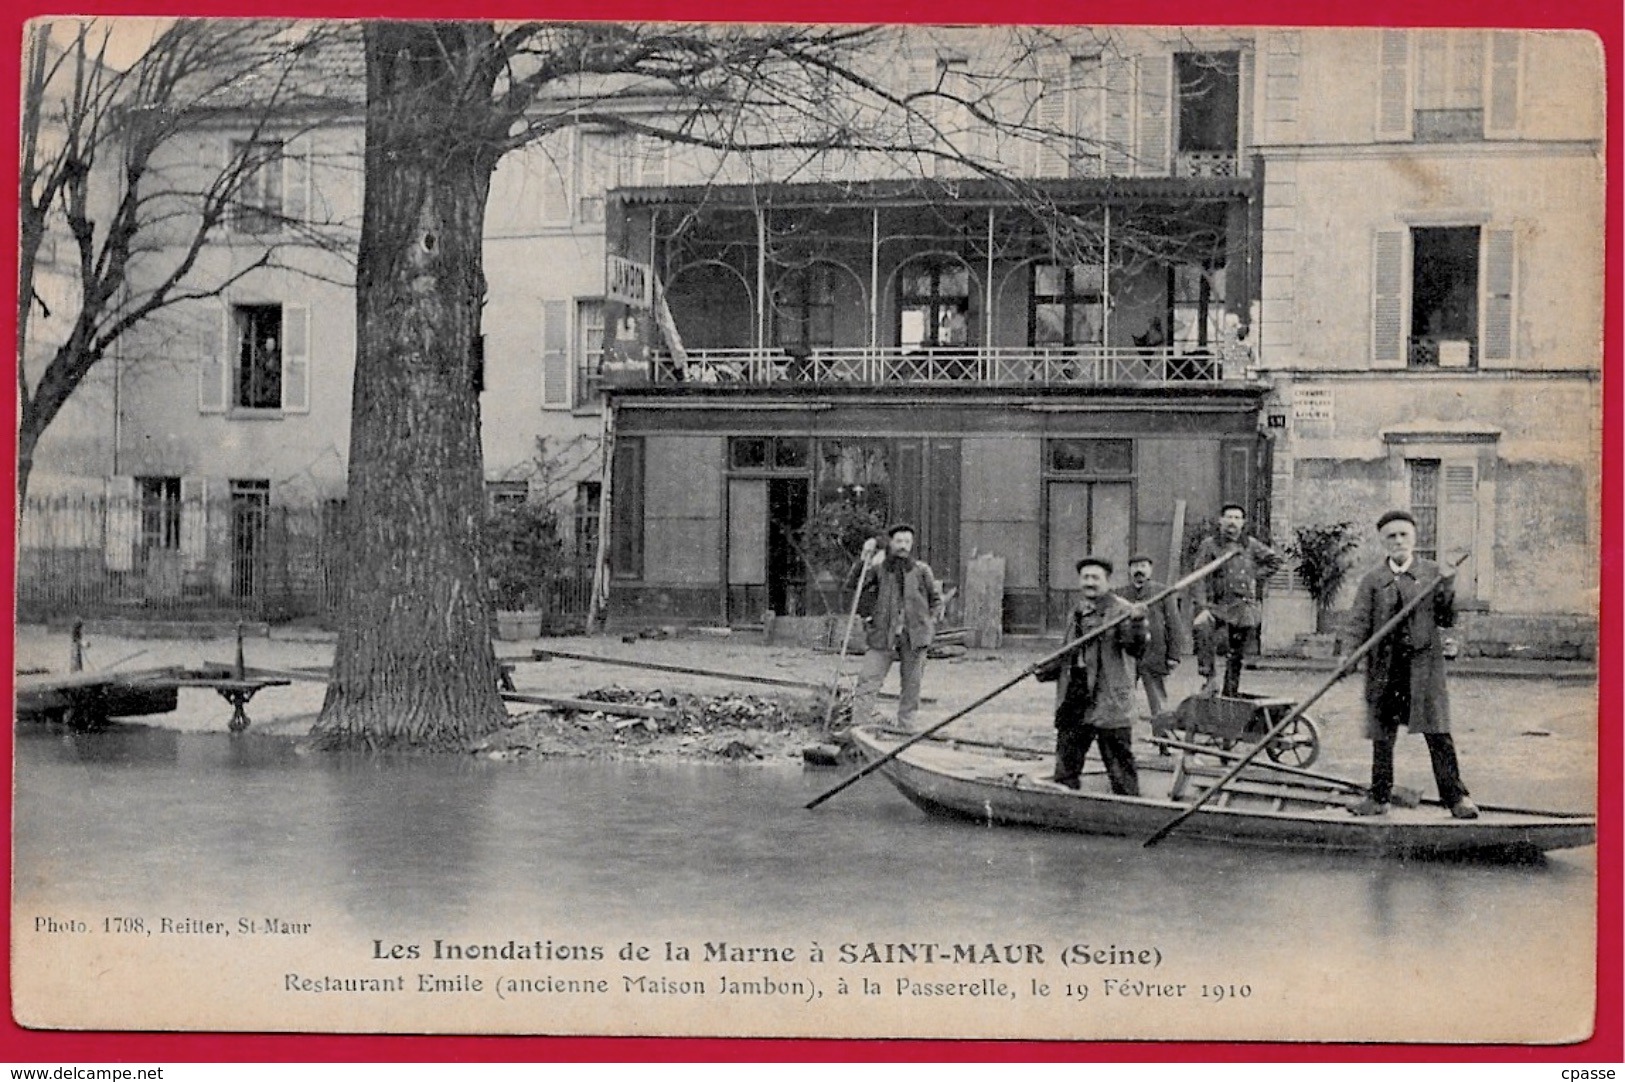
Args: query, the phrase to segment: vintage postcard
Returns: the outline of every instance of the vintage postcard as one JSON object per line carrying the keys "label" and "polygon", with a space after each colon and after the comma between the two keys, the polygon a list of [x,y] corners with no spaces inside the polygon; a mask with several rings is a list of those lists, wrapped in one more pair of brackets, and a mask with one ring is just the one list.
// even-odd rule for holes
{"label": "vintage postcard", "polygon": [[30,23],[24,43],[11,978],[15,1021],[36,1029],[441,1034],[1571,1044],[1596,1025],[1605,141],[1603,48],[1589,32],[1486,29],[349,23],[90,18]]}

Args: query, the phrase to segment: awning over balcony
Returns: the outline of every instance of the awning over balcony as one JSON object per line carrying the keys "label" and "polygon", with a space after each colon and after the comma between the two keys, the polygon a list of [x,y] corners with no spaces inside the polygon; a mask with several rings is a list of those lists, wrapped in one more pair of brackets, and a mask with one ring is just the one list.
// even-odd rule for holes
{"label": "awning over balcony", "polygon": [[926,205],[949,202],[967,205],[1008,205],[1040,199],[1061,203],[1091,203],[1146,200],[1225,201],[1252,196],[1261,180],[1249,177],[1097,177],[1031,181],[979,178],[924,178],[833,183],[829,182],[631,187],[618,189],[611,194],[627,205],[650,206],[664,205],[769,208]]}

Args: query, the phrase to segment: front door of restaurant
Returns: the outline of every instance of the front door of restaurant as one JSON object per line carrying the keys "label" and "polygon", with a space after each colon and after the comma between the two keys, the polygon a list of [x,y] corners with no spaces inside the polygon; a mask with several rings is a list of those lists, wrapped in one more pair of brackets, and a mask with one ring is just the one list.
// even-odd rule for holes
{"label": "front door of restaurant", "polygon": [[1116,481],[1050,481],[1047,486],[1048,520],[1047,556],[1046,627],[1052,631],[1064,631],[1070,610],[1076,599],[1076,561],[1086,555],[1103,556],[1114,564],[1113,586],[1124,583],[1132,531],[1132,483]]}

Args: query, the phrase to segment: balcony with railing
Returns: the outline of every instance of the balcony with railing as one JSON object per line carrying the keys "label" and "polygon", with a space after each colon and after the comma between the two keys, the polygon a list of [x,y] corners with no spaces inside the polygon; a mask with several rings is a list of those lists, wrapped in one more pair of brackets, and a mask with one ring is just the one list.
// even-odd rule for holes
{"label": "balcony with railing", "polygon": [[1415,336],[1408,340],[1408,368],[1453,368],[1468,369],[1477,367],[1477,343],[1470,339],[1444,339],[1434,336]]}
{"label": "balcony with railing", "polygon": [[1088,347],[1060,348],[947,347],[903,350],[895,347],[823,349],[793,354],[781,349],[715,349],[687,351],[681,363],[668,352],[655,355],[652,380],[657,384],[725,384],[784,387],[797,385],[1066,387],[1174,385],[1196,382],[1234,382],[1246,379],[1251,356],[1244,346],[1227,350],[1228,358],[1210,347]]}
{"label": "balcony with railing", "polygon": [[1229,151],[1197,150],[1179,150],[1174,157],[1174,175],[1178,177],[1221,177],[1225,178],[1245,176],[1249,173],[1246,163],[1237,153]]}

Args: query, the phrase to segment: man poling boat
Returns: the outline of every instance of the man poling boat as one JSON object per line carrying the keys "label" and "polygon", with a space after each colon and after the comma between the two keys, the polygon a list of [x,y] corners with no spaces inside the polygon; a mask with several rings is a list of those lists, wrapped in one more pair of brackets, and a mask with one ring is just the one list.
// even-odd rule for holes
{"label": "man poling boat", "polygon": [[[1027,677],[1035,675],[1065,658],[1081,647],[1111,631],[1131,617],[1132,610],[1126,608],[1107,621],[1091,628],[1080,637],[1025,668],[1007,681],[943,720],[921,731],[812,800],[805,807],[810,810],[877,770],[896,755],[922,741],[1001,694]],[[1233,557],[1234,553],[1227,553],[1193,571],[1143,603],[1145,607],[1190,586],[1215,572]]]}
{"label": "man poling boat", "polygon": [[[1146,839],[1145,847],[1155,846],[1194,814],[1232,780],[1283,731],[1300,717],[1341,679],[1353,671],[1363,659],[1403,626],[1424,603],[1430,601],[1434,595],[1453,576],[1441,570],[1425,587],[1419,590],[1367,639],[1344,659],[1330,677],[1276,723],[1252,750],[1241,757],[1221,780],[1208,790],[1189,808]],[[1452,793],[1443,793],[1447,803],[1454,813],[1456,804],[1451,801]],[[1357,814],[1365,814],[1358,804],[1350,808]],[[1465,554],[1455,563],[1460,564],[1468,558]],[[1476,818],[1478,811],[1474,807],[1473,815],[1462,818]]]}

